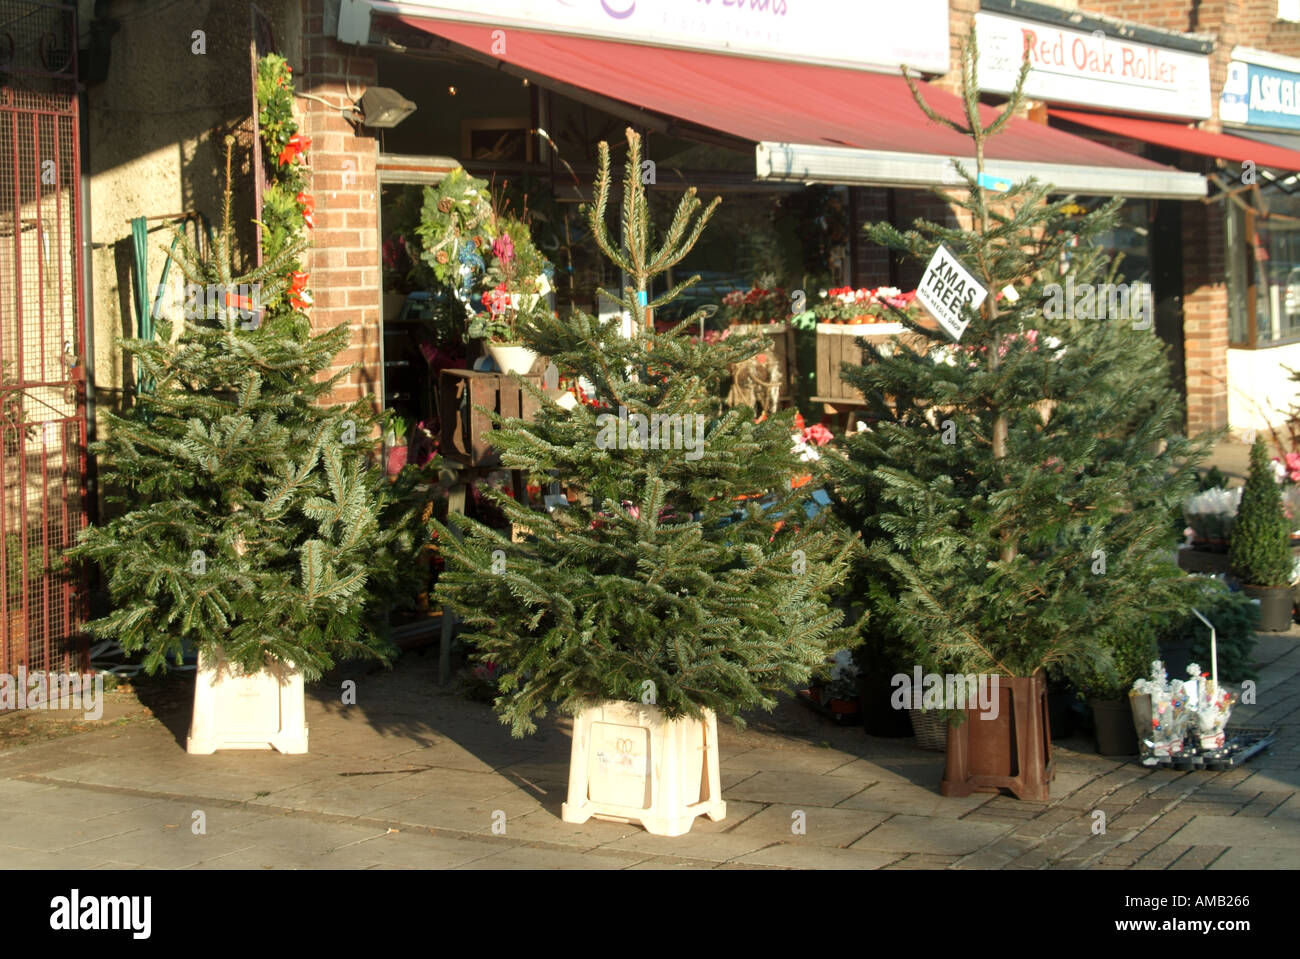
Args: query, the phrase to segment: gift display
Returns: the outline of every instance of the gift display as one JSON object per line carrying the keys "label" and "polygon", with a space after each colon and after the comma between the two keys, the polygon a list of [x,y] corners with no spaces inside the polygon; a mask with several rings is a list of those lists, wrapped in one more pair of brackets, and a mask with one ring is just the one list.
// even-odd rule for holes
{"label": "gift display", "polygon": [[1271,730],[1237,728],[1228,732],[1226,726],[1238,697],[1218,683],[1217,677],[1202,671],[1199,664],[1193,663],[1187,667],[1187,680],[1169,680],[1162,662],[1154,661],[1150,678],[1137,680],[1130,695],[1134,719],[1141,745],[1141,762],[1148,766],[1167,764],[1177,769],[1226,769],[1240,764],[1271,744],[1274,738]]}

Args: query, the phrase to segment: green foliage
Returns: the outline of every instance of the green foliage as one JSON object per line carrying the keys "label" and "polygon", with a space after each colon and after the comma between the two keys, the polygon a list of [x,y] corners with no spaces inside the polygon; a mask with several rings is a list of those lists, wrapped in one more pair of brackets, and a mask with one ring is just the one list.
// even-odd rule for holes
{"label": "green foliage", "polygon": [[[280,159],[291,139],[300,129],[292,114],[294,90],[291,69],[285,60],[277,54],[268,54],[259,61],[257,69],[257,94],[259,129],[262,140],[264,161],[270,182],[264,193],[261,220],[263,231],[262,245],[265,259],[277,259],[294,241],[301,229],[302,208],[297,198],[307,187],[301,164],[294,159],[282,164]],[[285,261],[285,273],[300,269],[295,257]]]}
{"label": "green foliage", "polygon": [[[367,655],[386,661],[392,649],[386,638],[389,610],[414,593],[415,558],[424,541],[411,485],[392,485],[366,460],[375,418],[366,402],[325,406],[324,399],[350,370],[330,371],[349,338],[346,324],[312,335],[297,310],[270,311],[258,329],[247,329],[239,311],[223,304],[209,317],[158,320],[159,339],[118,341],[156,387],[123,414],[107,413],[108,438],[93,445],[116,517],[86,531],[70,557],[99,564],[105,574],[113,608],[87,627],[96,636],[115,639],[129,652],[144,650],[144,667],[151,673],[180,657],[186,641],[253,671],[275,661],[292,663],[314,680],[340,657]],[[211,257],[201,257],[184,241],[177,262],[187,282],[202,286],[261,284],[273,300],[287,288],[285,269],[304,247],[299,239],[247,276],[232,276],[229,181],[223,227]]]}
{"label": "green foliage", "polygon": [[1273,475],[1266,442],[1262,436],[1257,436],[1250,453],[1251,464],[1229,546],[1229,562],[1234,576],[1244,584],[1263,587],[1288,586],[1291,574],[1290,529],[1282,508],[1281,490]]}
{"label": "green foliage", "polygon": [[[954,164],[967,189],[950,202],[969,213],[974,229],[966,230],[919,220],[905,233],[886,223],[866,228],[872,240],[926,262],[941,243],[967,266],[989,294],[957,344],[894,310],[894,317],[926,340],[915,351],[895,340],[891,351],[867,345],[865,365],[844,368],[844,379],[862,392],[877,425],[845,438],[848,458],[838,472],[844,509],[868,545],[868,561],[887,570],[897,601],[890,618],[920,659],[954,672],[1028,676],[1046,666],[1077,676],[1105,670],[1110,653],[1146,628],[1151,617],[1184,604],[1187,580],[1170,558],[1175,536],[1168,519],[1195,485],[1194,464],[1207,452],[1212,436],[1192,442],[1179,435],[1182,416],[1161,343],[1151,330],[1134,330],[1130,319],[1089,320],[1044,315],[1051,284],[1067,282],[1058,267],[1067,252],[1074,285],[1104,280],[1108,263],[1090,241],[1111,227],[1120,199],[1076,220],[1064,201],[1047,202],[1052,187],[1028,179],[993,199],[978,183],[985,141],[1007,121],[1021,99],[1018,90],[1002,113],[987,123],[981,117],[975,71],[974,34],[963,51],[963,95],[977,162],[974,172]],[[961,126],[928,110],[914,85],[914,94],[932,119],[967,133]],[[996,296],[1013,285],[1019,298]]]}
{"label": "green foliage", "polygon": [[[1259,679],[1254,656],[1260,607],[1242,592],[1232,592],[1218,579],[1198,579],[1194,606],[1214,625],[1220,681],[1235,683]],[[1165,642],[1190,641],[1191,658],[1208,672],[1211,668],[1210,632],[1201,620],[1191,613],[1185,613],[1169,622],[1160,638]]]}
{"label": "green foliage", "polygon": [[[637,318],[633,337],[580,310],[562,319],[539,310],[519,325],[523,343],[557,363],[562,376],[587,378],[600,400],[618,413],[702,420],[701,443],[659,449],[607,442],[609,422],[585,404],[568,411],[541,397],[542,407],[533,423],[498,418],[494,441],[505,464],[539,480],[560,482],[579,495],[579,502],[549,513],[535,511],[505,495],[491,495],[508,519],[526,531],[522,543],[473,520],[455,520],[464,538],[439,525],[438,539],[448,565],[437,586],[438,597],[466,621],[478,661],[501,669],[495,708],[517,737],[529,732],[552,703],[568,714],[607,700],[653,701],[670,716],[699,715],[702,706],[733,717],[754,707],[773,708],[777,696],[822,667],[829,652],[853,644],[828,596],[846,572],[850,543],[822,520],[808,522],[787,483],[807,469],[792,452],[792,413],[755,423],[752,409],[723,410],[719,395],[730,364],[758,353],[762,337],[737,335],[713,346],[690,342],[698,312],[667,333],[655,333],[643,305],[631,290],[616,299]],[[610,189],[609,148],[603,143],[590,225],[607,255],[613,254],[639,289],[687,253],[709,217],[691,190],[682,199],[660,248],[650,248],[648,209],[640,178],[640,138],[629,129],[621,243],[615,243],[604,224]],[[777,493],[776,505],[765,511],[756,500],[737,497]],[[672,301],[673,291],[652,305]]]}

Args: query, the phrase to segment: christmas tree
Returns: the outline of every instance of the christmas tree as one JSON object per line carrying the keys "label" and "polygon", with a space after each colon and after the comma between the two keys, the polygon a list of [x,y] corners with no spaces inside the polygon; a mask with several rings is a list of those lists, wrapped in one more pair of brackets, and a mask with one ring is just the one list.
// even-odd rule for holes
{"label": "christmas tree", "polygon": [[875,242],[927,262],[942,244],[988,293],[977,308],[963,304],[960,340],[894,312],[922,340],[910,348],[896,338],[891,350],[865,343],[866,361],[843,374],[868,402],[873,426],[846,439],[848,458],[838,470],[845,514],[869,544],[865,569],[891,579],[891,590],[875,607],[917,652],[917,661],[957,672],[1027,677],[1043,666],[1088,676],[1108,668],[1110,640],[1142,628],[1145,618],[1185,603],[1187,582],[1172,561],[1172,515],[1194,484],[1193,465],[1209,446],[1210,438],[1191,441],[1180,435],[1182,415],[1162,344],[1153,332],[1149,297],[1141,286],[1118,285],[1105,252],[1091,242],[1114,224],[1119,198],[1085,214],[1070,198],[1051,200],[1052,186],[1029,179],[995,195],[984,186],[984,147],[1019,108],[1027,61],[1014,94],[1000,113],[979,104],[974,33],[962,49],[964,122],[934,112],[909,77],[915,99],[930,118],[972,138],[975,170],[954,163],[963,189],[938,194],[962,211],[969,226],[950,227],[918,219],[906,233],[884,223],[866,227]]}
{"label": "christmas tree", "polygon": [[547,514],[499,494],[494,499],[522,535],[520,541],[477,522],[463,520],[463,540],[439,526],[439,539],[447,564],[436,592],[466,622],[478,660],[501,670],[495,707],[517,737],[531,731],[550,703],[571,714],[605,700],[628,700],[657,705],[670,717],[701,715],[701,707],[735,717],[745,709],[774,707],[776,696],[809,676],[845,639],[827,593],[846,573],[849,541],[808,517],[788,482],[806,470],[793,452],[791,412],[756,423],[750,408],[725,409],[719,398],[729,365],[754,355],[765,342],[759,337],[735,337],[712,346],[690,339],[700,320],[698,311],[665,333],[655,333],[650,311],[672,301],[696,276],[651,301],[650,282],[682,259],[694,245],[718,201],[704,209],[693,188],[683,196],[658,246],[652,245],[649,209],[642,183],[640,137],[629,129],[620,244],[610,236],[605,220],[611,189],[609,146],[602,142],[589,223],[602,251],[628,276],[631,285],[613,298],[633,317],[632,336],[580,310],[563,319],[537,310],[519,325],[523,343],[557,363],[562,376],[588,381],[597,405],[575,404],[568,410],[547,399],[534,422],[500,419],[492,440],[507,467],[525,470],[537,481],[562,483],[577,501]]}
{"label": "christmas tree", "polygon": [[210,255],[202,255],[182,235],[177,262],[188,284],[184,319],[158,319],[158,339],[119,342],[155,386],[123,414],[108,414],[108,439],[93,446],[116,517],[87,531],[72,556],[99,564],[105,575],[113,609],[87,626],[94,635],[117,640],[127,652],[144,651],[143,665],[151,673],[182,656],[187,643],[213,659],[219,654],[248,672],[276,662],[293,664],[311,681],[341,657],[388,657],[387,622],[390,608],[414,593],[415,556],[423,541],[410,477],[393,486],[367,460],[376,417],[366,401],[328,406],[324,401],[349,370],[325,375],[350,338],[345,325],[312,335],[295,267],[307,244],[299,230],[268,232],[263,265],[242,277],[232,274],[229,137],[224,224]]}

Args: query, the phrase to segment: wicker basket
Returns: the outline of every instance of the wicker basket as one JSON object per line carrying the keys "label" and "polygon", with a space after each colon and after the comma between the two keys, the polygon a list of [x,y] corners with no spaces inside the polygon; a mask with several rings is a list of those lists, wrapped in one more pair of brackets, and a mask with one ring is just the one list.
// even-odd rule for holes
{"label": "wicker basket", "polygon": [[908,712],[918,748],[942,752],[947,750],[948,724],[942,713],[928,712],[909,708]]}

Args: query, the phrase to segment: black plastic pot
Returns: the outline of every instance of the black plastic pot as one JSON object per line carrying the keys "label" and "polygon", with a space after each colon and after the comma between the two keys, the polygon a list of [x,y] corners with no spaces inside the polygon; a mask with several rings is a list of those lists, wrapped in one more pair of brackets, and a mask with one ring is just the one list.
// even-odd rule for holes
{"label": "black plastic pot", "polygon": [[1106,700],[1090,699],[1089,704],[1092,710],[1097,748],[1098,753],[1105,756],[1129,756],[1138,754],[1138,743],[1130,704],[1127,698],[1122,700]]}
{"label": "black plastic pot", "polygon": [[1285,632],[1290,629],[1294,602],[1293,590],[1290,586],[1276,587],[1263,587],[1244,585],[1243,590],[1250,598],[1260,600],[1260,620],[1258,628],[1259,632]]}
{"label": "black plastic pot", "polygon": [[1069,738],[1073,733],[1072,710],[1072,702],[1075,696],[1075,691],[1067,686],[1048,685],[1048,706],[1051,732],[1053,741]]}
{"label": "black plastic pot", "polygon": [[893,738],[913,736],[913,729],[906,709],[895,709],[891,702],[897,688],[891,683],[892,673],[880,672],[869,672],[864,670],[860,675],[859,683],[862,723],[866,735]]}

